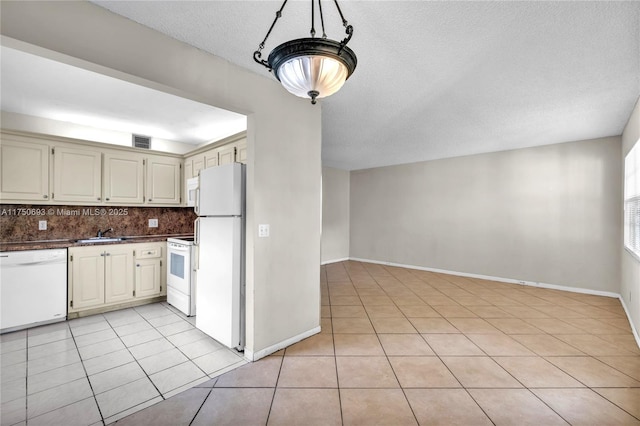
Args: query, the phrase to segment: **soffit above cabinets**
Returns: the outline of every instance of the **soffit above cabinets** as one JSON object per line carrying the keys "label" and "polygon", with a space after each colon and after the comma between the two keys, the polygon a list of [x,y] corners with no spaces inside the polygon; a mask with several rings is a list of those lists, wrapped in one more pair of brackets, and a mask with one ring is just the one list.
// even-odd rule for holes
{"label": "soffit above cabinets", "polygon": [[8,47],[3,45],[0,49],[1,63],[1,111],[48,119],[59,122],[105,130],[136,134],[192,145],[193,149],[204,143],[219,140],[246,130],[246,116],[160,91],[83,69]]}

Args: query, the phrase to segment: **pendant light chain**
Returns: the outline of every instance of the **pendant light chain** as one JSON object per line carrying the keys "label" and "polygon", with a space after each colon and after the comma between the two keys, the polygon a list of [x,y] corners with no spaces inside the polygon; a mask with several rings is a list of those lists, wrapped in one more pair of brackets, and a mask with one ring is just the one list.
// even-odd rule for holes
{"label": "pendant light chain", "polygon": [[326,39],[327,37],[325,30],[323,14],[322,8],[322,4],[321,0],[318,0],[319,9],[320,13],[321,22],[322,30],[322,38]]}
{"label": "pendant light chain", "polygon": [[266,60],[261,59],[261,52],[264,48],[266,42],[278,19],[282,16],[282,12],[287,3],[288,0],[284,0],[284,1],[280,9],[276,12],[276,16],[269,29],[263,40],[259,45],[259,49],[254,52],[254,60],[258,63],[266,67],[271,71],[271,68],[269,64]]}
{"label": "pendant light chain", "polygon": [[312,38],[314,38],[316,33],[315,28],[315,5],[313,0],[311,0],[311,28],[310,33]]}
{"label": "pendant light chain", "polygon": [[341,45],[344,47],[349,42],[352,37],[353,33],[353,28],[351,24],[350,26],[345,18],[337,1],[338,0],[334,0],[337,9],[342,20],[343,25],[345,29],[347,36],[346,38],[342,40]]}

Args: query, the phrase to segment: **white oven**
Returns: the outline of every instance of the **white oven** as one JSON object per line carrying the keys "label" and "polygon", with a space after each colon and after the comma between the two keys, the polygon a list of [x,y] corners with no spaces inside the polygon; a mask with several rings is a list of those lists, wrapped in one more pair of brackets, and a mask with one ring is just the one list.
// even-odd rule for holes
{"label": "white oven", "polygon": [[194,251],[196,248],[193,242],[193,238],[169,238],[167,241],[167,258],[168,262],[167,273],[167,302],[189,316],[195,315],[195,305],[196,301],[195,286],[196,279],[195,266],[196,257]]}

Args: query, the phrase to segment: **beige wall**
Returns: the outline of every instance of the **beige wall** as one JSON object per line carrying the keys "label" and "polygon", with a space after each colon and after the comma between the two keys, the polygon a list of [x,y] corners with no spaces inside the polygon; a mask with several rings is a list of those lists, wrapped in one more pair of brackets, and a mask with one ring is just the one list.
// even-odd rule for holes
{"label": "beige wall", "polygon": [[[623,249],[621,263],[621,286],[620,293],[624,301],[632,321],[635,327],[636,333],[640,333],[640,262],[628,252]],[[626,155],[640,139],[640,99],[639,99],[625,128],[622,137],[622,155],[623,160]],[[624,244],[623,239],[620,239],[620,245]],[[636,339],[640,339],[637,335]]]}
{"label": "beige wall", "polygon": [[322,167],[322,224],[321,257],[322,264],[343,260],[349,258],[349,226],[350,172],[332,168]]}
{"label": "beige wall", "polygon": [[350,257],[533,282],[575,287],[618,293],[620,280],[621,232],[621,142],[619,136],[533,148],[356,171],[351,173]]}
{"label": "beige wall", "polygon": [[[263,356],[289,340],[318,331],[320,319],[319,261],[320,253],[321,199],[321,110],[307,101],[290,95],[271,77],[255,74],[86,2],[19,2],[2,1],[1,25],[3,43],[128,81],[248,115],[247,224],[247,355]],[[257,239],[257,224],[271,224],[271,237]]]}

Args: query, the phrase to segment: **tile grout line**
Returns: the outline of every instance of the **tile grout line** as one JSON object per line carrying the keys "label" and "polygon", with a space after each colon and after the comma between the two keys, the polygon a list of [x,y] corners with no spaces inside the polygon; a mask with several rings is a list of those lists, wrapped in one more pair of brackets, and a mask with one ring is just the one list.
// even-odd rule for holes
{"label": "tile grout line", "polygon": [[[93,388],[93,385],[90,379],[85,365],[84,360],[81,356],[76,337],[69,323],[69,329],[80,360],[80,362],[85,373],[85,376],[91,390],[92,394],[94,400],[103,425],[107,424],[106,423],[105,418],[102,413],[102,410],[97,400],[97,396]],[[106,322],[107,321],[102,314],[100,314]],[[111,325],[107,322],[109,326]]]}
{"label": "tile grout line", "polygon": [[273,393],[269,407],[269,410],[265,421],[265,425],[268,424],[269,418],[270,418],[274,403],[276,394],[278,388],[278,384],[284,363],[284,359],[286,354],[286,348],[284,348],[284,352],[281,360],[275,385],[273,389]]}
{"label": "tile grout line", "polygon": [[[335,343],[335,335],[333,332],[333,311],[330,299],[330,291],[328,283],[326,268],[324,270],[325,282],[327,286],[327,296],[329,303],[329,309],[330,317],[332,321],[331,338],[333,349],[333,355],[335,368],[337,389],[339,406],[340,413],[341,425],[344,425],[344,417],[342,403],[342,399],[340,383],[338,370],[337,355]],[[321,286],[322,284],[322,278],[321,280]]]}
{"label": "tile grout line", "polygon": [[[376,338],[385,356],[385,358],[390,368],[393,373],[395,378],[398,383],[398,386],[401,391],[415,421],[419,425],[419,421],[416,414],[414,409],[410,402],[393,366],[390,360],[386,350],[375,327],[372,322],[368,312],[365,306],[365,312],[369,320],[372,324]],[[398,308],[392,298],[393,305],[402,313],[404,319],[408,320],[402,311]],[[418,332],[414,325],[409,321],[413,328]],[[372,275],[372,279],[379,285],[379,284]],[[430,347],[425,340],[425,344],[430,348]],[[361,299],[361,303],[365,304]],[[420,337],[424,340],[422,336]]]}
{"label": "tile grout line", "polygon": [[[422,334],[418,332],[418,334],[423,340],[442,364],[457,382],[464,391],[471,399],[475,404],[484,414],[489,421],[495,426],[495,422],[491,418],[485,410],[476,400],[470,393],[468,389],[461,383],[459,378],[453,373],[448,365],[442,360],[440,355],[430,346]],[[420,424],[411,405],[401,384],[400,385],[402,390],[413,413],[417,423]],[[462,335],[468,339],[468,337],[458,329]],[[479,348],[482,352],[486,354],[486,352],[481,348]],[[386,351],[383,345],[383,350],[386,354]],[[453,324],[451,325],[457,329]],[[472,342],[476,346],[476,345]]]}

